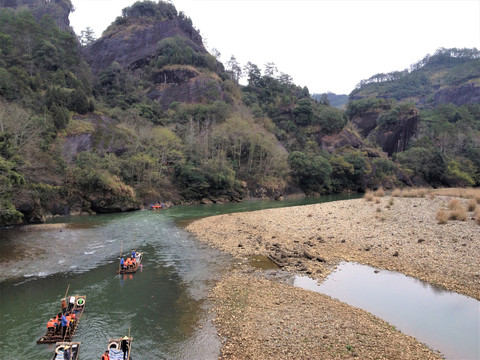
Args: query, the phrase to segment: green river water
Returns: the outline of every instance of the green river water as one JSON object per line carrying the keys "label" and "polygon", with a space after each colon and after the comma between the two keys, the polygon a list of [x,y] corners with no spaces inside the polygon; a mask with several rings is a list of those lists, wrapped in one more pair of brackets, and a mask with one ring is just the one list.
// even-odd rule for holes
{"label": "green river water", "polygon": [[[182,206],[156,211],[141,211],[129,213],[56,219],[55,222],[67,222],[67,228],[44,231],[24,231],[17,228],[0,230],[0,359],[52,359],[54,346],[35,343],[45,332],[47,320],[59,311],[60,301],[69,287],[68,294],[87,295],[86,309],[73,340],[81,342],[80,356],[83,360],[100,359],[109,338],[122,336],[130,333],[133,338],[132,359],[217,359],[221,344],[212,325],[207,294],[223,272],[228,270],[231,258],[196,241],[181,225],[195,218],[218,214],[308,204],[342,199],[346,197],[327,196],[319,198],[295,199],[280,201],[250,201],[238,204]],[[119,252],[128,253],[133,249],[144,252],[143,268],[132,276],[117,276]]]}

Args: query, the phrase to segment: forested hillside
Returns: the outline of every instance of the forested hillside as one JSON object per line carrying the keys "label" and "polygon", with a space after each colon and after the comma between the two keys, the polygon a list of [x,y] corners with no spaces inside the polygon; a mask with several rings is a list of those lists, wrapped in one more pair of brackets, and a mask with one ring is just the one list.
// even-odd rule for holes
{"label": "forested hillside", "polygon": [[[478,85],[478,51],[463,51],[454,71],[451,56],[459,51],[436,54],[401,77],[364,81],[351,95],[345,111],[331,105],[332,93],[312,97],[307,88],[294,84],[290,76],[279,71],[273,63],[260,67],[250,62],[243,66],[233,57],[224,65],[207,51],[191,19],[168,2],[141,1],[127,7],[98,40],[86,37],[78,41],[68,26],[68,12],[72,9],[70,1],[34,2],[27,6],[18,0],[0,2],[0,224],[43,221],[51,215],[135,210],[154,202],[186,203],[240,201],[248,197],[276,197],[293,192],[313,194],[364,190],[368,188],[421,185],[478,185],[480,181],[480,113],[478,101],[472,100]],[[440,102],[456,93],[451,91],[466,85],[470,91],[454,104]],[[408,85],[408,97],[401,97],[393,89]],[[247,85],[238,85],[241,75],[248,77]],[[429,79],[424,87],[416,83],[425,77]],[[413,100],[414,89],[421,94]]]}

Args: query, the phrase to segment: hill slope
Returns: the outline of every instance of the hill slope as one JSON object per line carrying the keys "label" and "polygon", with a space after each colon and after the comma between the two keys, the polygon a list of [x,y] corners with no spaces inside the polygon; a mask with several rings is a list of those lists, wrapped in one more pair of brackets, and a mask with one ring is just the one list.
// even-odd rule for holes
{"label": "hill slope", "polygon": [[377,74],[366,80],[361,81],[355,90],[350,94],[350,99],[355,100],[368,97],[392,98],[398,101],[410,101],[421,107],[434,107],[441,104],[452,103],[458,106],[466,104],[480,103],[480,52],[476,49],[438,49],[433,56],[428,55],[420,61],[412,65],[409,70],[397,71],[386,74]]}

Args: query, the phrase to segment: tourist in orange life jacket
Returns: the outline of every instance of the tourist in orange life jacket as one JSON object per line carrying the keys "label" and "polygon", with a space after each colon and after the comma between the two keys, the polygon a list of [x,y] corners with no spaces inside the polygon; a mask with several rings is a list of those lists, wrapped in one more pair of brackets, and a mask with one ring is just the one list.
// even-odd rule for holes
{"label": "tourist in orange life jacket", "polygon": [[47,329],[49,329],[49,330],[56,327],[56,325],[55,318],[51,318],[47,323]]}
{"label": "tourist in orange life jacket", "polygon": [[125,265],[128,270],[132,264],[132,262],[131,258],[127,258],[126,262],[125,260]]}
{"label": "tourist in orange life jacket", "polygon": [[71,313],[70,318],[70,327],[72,327],[74,325],[76,317],[76,314],[75,313]]}
{"label": "tourist in orange life jacket", "polygon": [[106,350],[102,356],[101,360],[110,360],[109,354],[109,350]]}
{"label": "tourist in orange life jacket", "polygon": [[131,258],[132,266],[135,267],[136,263],[136,258],[134,257]]}

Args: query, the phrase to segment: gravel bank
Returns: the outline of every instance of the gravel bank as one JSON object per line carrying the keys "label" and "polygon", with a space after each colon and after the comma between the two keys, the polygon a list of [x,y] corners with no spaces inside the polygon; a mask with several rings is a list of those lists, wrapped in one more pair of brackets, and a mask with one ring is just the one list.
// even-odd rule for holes
{"label": "gravel bank", "polygon": [[480,300],[480,226],[473,221],[471,212],[466,221],[449,221],[445,224],[437,224],[436,211],[447,207],[450,198],[437,196],[433,198],[397,198],[383,197],[369,202],[363,199],[217,216],[194,221],[187,228],[201,240],[235,256],[241,266],[221,281],[214,290],[218,330],[225,340],[222,355],[223,359],[342,359],[354,356],[364,359],[433,359],[439,356],[414,339],[399,332],[386,323],[370,314],[325,296],[290,286],[265,276],[263,272],[253,270],[246,265],[252,255],[268,256],[287,271],[322,279],[343,259],[403,273]]}

